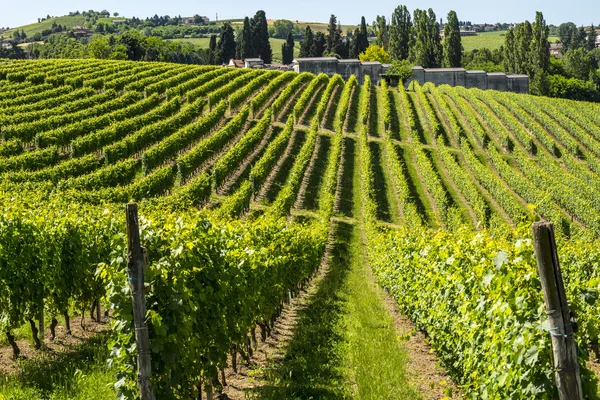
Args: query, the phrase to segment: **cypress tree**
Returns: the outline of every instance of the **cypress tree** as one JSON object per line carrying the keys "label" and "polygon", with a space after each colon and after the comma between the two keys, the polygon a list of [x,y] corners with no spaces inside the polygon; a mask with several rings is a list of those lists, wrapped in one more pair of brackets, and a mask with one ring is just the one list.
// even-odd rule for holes
{"label": "cypress tree", "polygon": [[451,10],[448,15],[448,20],[444,28],[444,39],[443,48],[444,52],[443,65],[444,67],[453,68],[461,66],[462,48],[459,24],[458,23],[458,19],[455,11]]}
{"label": "cypress tree", "polygon": [[369,42],[368,33],[366,25],[365,17],[363,16],[361,19],[360,31],[357,50],[358,52],[357,56],[361,53],[363,53],[369,46]]}
{"label": "cypress tree", "polygon": [[216,57],[216,63],[220,64],[224,64],[228,63],[230,59],[235,58],[236,50],[236,46],[233,28],[229,23],[225,23],[222,27],[222,29],[217,46]]}
{"label": "cypress tree", "polygon": [[328,34],[326,40],[326,53],[336,53],[340,49],[342,44],[341,41],[341,32],[338,26],[337,22],[337,18],[333,13],[330,17],[328,28]]}
{"label": "cypress tree", "polygon": [[243,27],[238,37],[238,40],[236,44],[236,57],[243,60],[249,57],[252,52],[251,31],[251,27],[250,20],[247,16],[244,20]]}
{"label": "cypress tree", "polygon": [[350,58],[354,59],[359,57],[360,52],[359,51],[359,44],[360,32],[359,28],[356,28],[353,34],[351,39],[350,50]]}
{"label": "cypress tree", "polygon": [[295,43],[291,32],[289,32],[288,35],[286,42],[282,44],[282,60],[283,64],[291,64],[293,60],[294,56],[294,51]]}
{"label": "cypress tree", "polygon": [[305,30],[304,38],[305,39],[300,42],[300,48],[299,57],[302,58],[311,57],[313,45],[314,36],[310,26],[307,26]]}
{"label": "cypress tree", "polygon": [[322,57],[325,51],[326,47],[326,39],[325,35],[321,32],[317,32],[314,37],[314,41],[310,52],[310,57]]}
{"label": "cypress tree", "polygon": [[406,60],[409,56],[409,50],[410,34],[412,25],[411,16],[406,6],[398,6],[392,15],[390,30],[390,34],[389,53],[392,58],[398,60]]}
{"label": "cypress tree", "polygon": [[252,57],[259,57],[263,60],[265,64],[270,64],[272,61],[272,51],[269,40],[268,27],[265,11],[258,10],[253,18],[251,26],[251,39],[253,51],[252,52]]}
{"label": "cypress tree", "polygon": [[212,65],[216,64],[216,57],[217,43],[217,39],[216,35],[211,35],[209,44],[208,57],[208,64]]}

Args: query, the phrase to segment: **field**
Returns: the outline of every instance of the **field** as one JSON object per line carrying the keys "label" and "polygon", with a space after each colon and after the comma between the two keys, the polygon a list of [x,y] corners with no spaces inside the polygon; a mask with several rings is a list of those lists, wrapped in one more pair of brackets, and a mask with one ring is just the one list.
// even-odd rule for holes
{"label": "field", "polygon": [[[0,349],[0,395],[13,399],[48,398],[111,398],[116,392],[130,399],[137,392],[130,289],[141,277],[129,274],[124,203],[138,201],[141,244],[147,249],[149,263],[144,274],[153,386],[159,398],[199,398],[198,389],[225,391],[232,398],[438,398],[462,395],[477,398],[553,398],[556,394],[547,321],[531,237],[531,222],[542,219],[554,222],[569,305],[577,314],[577,340],[586,395],[596,394],[595,364],[585,362],[597,350],[600,313],[596,299],[600,284],[600,106],[596,104],[458,87],[411,84],[407,89],[303,73],[107,60],[42,60],[0,63],[0,316],[0,329],[8,333]],[[37,321],[46,320],[46,342],[52,325],[59,343],[67,340],[68,318],[85,313],[98,301],[110,312],[110,331],[64,354],[36,358]],[[243,367],[258,344],[269,336],[282,342],[277,354]],[[8,359],[20,350],[29,358],[16,365]],[[415,340],[430,361],[416,362]]]}
{"label": "field", "polygon": [[[461,38],[464,51],[470,52],[475,49],[479,49],[486,48],[492,50],[497,49],[504,45],[505,40],[505,36],[507,31],[493,31],[491,32],[484,32],[480,33],[476,36],[469,36]],[[555,42],[560,38],[556,37],[549,37],[550,44]]]}
{"label": "field", "polygon": [[[273,54],[273,59],[281,62],[282,57],[281,48],[282,44],[283,44],[287,41],[283,39],[274,38],[270,38],[269,41],[270,42]],[[187,42],[198,46],[205,49],[209,47],[210,38],[186,38],[182,39],[171,39],[179,42]],[[297,56],[300,49],[300,45],[299,41],[295,41],[295,48],[294,55]]]}

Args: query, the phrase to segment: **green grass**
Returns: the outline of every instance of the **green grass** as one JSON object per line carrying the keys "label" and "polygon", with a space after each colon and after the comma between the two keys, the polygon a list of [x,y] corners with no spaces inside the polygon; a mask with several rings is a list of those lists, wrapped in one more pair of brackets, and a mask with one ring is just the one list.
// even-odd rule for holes
{"label": "green grass", "polygon": [[107,335],[98,335],[71,351],[50,356],[35,360],[21,360],[19,367],[19,372],[15,375],[4,376],[0,375],[0,400],[30,400],[37,399],[60,400],[102,400],[115,398],[114,384],[116,372],[107,366],[108,350],[106,342]]}
{"label": "green grass", "polygon": [[[461,39],[464,51],[470,52],[475,49],[479,49],[486,48],[492,50],[497,49],[504,45],[505,40],[505,36],[507,31],[494,31],[490,32],[484,32],[480,33],[476,36],[472,36],[462,37]],[[559,38],[557,37],[549,37],[549,42],[554,43]]]}
{"label": "green grass", "polygon": [[[273,54],[273,60],[281,62],[282,57],[281,48],[282,44],[287,41],[283,39],[273,38],[269,38]],[[198,46],[201,48],[208,48],[209,46],[210,38],[184,38],[172,39],[173,41],[190,43]],[[295,58],[299,53],[300,47],[299,41],[296,41],[295,44],[294,54]]]}

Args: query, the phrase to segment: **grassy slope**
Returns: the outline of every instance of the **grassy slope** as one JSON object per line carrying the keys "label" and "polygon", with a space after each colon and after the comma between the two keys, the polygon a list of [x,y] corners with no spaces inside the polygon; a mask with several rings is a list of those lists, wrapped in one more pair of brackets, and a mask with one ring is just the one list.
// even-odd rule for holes
{"label": "grassy slope", "polygon": [[[497,49],[504,45],[506,31],[495,31],[491,32],[486,32],[480,33],[476,36],[461,37],[463,47],[465,51],[471,51],[475,49],[487,48],[491,50]],[[559,38],[557,37],[549,37],[549,42],[554,43]]]}
{"label": "grassy slope", "polygon": [[12,36],[13,33],[17,28],[19,31],[24,30],[28,37],[29,37],[36,33],[41,32],[46,29],[51,29],[54,22],[58,25],[68,26],[66,28],[72,28],[73,26],[84,25],[86,18],[81,15],[75,16],[63,16],[55,18],[48,19],[43,21],[39,23],[34,23],[22,26],[7,31],[2,35],[5,37]]}

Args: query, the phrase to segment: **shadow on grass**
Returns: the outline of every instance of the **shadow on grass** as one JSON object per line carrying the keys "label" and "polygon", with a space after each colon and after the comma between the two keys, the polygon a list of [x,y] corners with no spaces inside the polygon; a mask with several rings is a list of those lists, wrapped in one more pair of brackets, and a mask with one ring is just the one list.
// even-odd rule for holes
{"label": "shadow on grass", "polygon": [[319,192],[324,176],[323,172],[327,169],[328,156],[331,146],[331,137],[324,135],[320,135],[320,143],[315,163],[310,175],[304,199],[304,208],[310,210],[314,210],[318,209]]}
{"label": "shadow on grass", "polygon": [[369,145],[372,157],[372,167],[374,175],[374,187],[377,206],[377,219],[387,222],[392,222],[390,206],[387,196],[387,188],[383,166],[382,155],[379,142],[370,142]]}
{"label": "shadow on grass", "polygon": [[355,163],[355,141],[351,138],[343,138],[345,147],[344,164],[342,174],[342,185],[340,197],[340,213],[348,217],[353,217],[353,208],[354,204],[353,201],[354,191],[353,187]]}
{"label": "shadow on grass", "polygon": [[[40,359],[24,359],[19,362],[19,371],[16,375],[0,376],[0,380],[4,381],[6,387],[0,383],[0,399],[4,394],[5,388],[21,393],[29,393],[33,392],[38,396],[55,398],[52,394],[58,391],[62,392],[78,385],[78,372],[83,376],[94,371],[102,371],[102,374],[110,374],[105,364],[109,354],[107,347],[108,332],[97,335],[68,351],[50,353]],[[8,398],[22,398],[18,396],[14,397],[9,396]]]}
{"label": "shadow on grass", "polygon": [[344,339],[339,325],[343,317],[344,303],[342,289],[350,267],[350,251],[349,246],[353,225],[340,222],[338,226],[337,235],[332,253],[331,264],[328,272],[318,284],[317,290],[308,303],[298,312],[299,318],[294,334],[286,349],[285,356],[267,371],[267,385],[257,389],[257,397],[264,399],[349,399],[349,385],[345,380],[342,368],[344,356],[342,346]]}
{"label": "shadow on grass", "polygon": [[282,187],[284,186],[290,171],[299,152],[306,139],[306,132],[303,130],[296,130],[292,138],[293,142],[291,150],[288,156],[284,161],[275,176],[273,183],[269,189],[266,196],[267,201],[269,204],[274,201]]}

